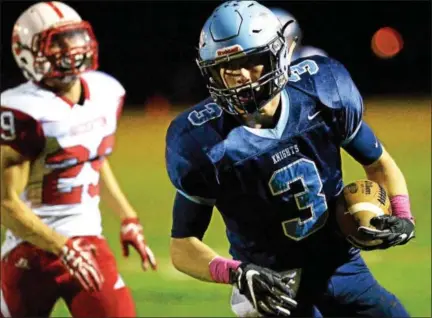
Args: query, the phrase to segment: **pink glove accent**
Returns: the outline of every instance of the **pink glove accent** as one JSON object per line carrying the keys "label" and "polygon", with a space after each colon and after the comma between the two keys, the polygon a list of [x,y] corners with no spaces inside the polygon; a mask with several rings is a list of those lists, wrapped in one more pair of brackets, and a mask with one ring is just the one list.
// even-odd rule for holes
{"label": "pink glove accent", "polygon": [[390,201],[393,215],[400,218],[406,218],[411,220],[414,221],[414,218],[411,213],[410,207],[410,203],[408,195],[397,195],[390,198]]}
{"label": "pink glove accent", "polygon": [[230,269],[236,270],[242,262],[227,259],[220,257],[215,257],[209,264],[209,268],[211,276],[214,281],[218,283],[222,283],[229,284],[229,277]]}

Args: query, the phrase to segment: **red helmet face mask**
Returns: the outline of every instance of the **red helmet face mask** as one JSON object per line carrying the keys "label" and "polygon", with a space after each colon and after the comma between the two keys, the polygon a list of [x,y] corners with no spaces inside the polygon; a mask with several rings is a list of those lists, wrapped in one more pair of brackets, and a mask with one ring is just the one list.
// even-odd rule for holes
{"label": "red helmet face mask", "polygon": [[81,22],[68,24],[49,29],[35,36],[33,40],[33,52],[35,52],[35,70],[39,69],[43,72],[46,62],[50,62],[50,68],[43,78],[62,78],[77,75],[89,70],[96,70],[98,67],[98,44],[92,29],[88,22],[83,21]]}

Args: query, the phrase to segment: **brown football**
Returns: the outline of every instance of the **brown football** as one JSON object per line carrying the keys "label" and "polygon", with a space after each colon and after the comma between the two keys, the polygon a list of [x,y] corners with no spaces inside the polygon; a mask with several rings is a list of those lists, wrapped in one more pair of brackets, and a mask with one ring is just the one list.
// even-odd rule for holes
{"label": "brown football", "polygon": [[374,228],[370,223],[370,219],[376,216],[383,215],[391,215],[390,201],[384,188],[374,181],[368,180],[358,180],[345,186],[338,200],[336,211],[336,217],[340,230],[349,242],[355,246],[360,247],[364,246],[371,247],[381,244],[382,240],[369,240],[363,237],[358,231],[359,226],[364,226]]}

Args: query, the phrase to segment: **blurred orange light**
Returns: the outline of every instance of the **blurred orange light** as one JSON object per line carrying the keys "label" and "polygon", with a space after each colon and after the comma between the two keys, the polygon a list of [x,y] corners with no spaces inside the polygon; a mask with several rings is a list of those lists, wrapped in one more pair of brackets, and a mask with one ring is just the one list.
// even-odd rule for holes
{"label": "blurred orange light", "polygon": [[371,46],[373,51],[378,57],[383,58],[390,58],[394,56],[400,52],[403,47],[403,41],[402,37],[399,32],[394,29],[390,27],[384,27],[375,32],[372,38]]}

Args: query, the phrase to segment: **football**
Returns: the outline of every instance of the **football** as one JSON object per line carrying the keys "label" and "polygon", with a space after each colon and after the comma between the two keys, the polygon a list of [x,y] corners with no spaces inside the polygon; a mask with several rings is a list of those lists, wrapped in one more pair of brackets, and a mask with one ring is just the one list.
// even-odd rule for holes
{"label": "football", "polygon": [[372,247],[381,244],[383,240],[369,240],[365,238],[358,232],[358,228],[362,226],[374,228],[370,223],[371,218],[382,215],[391,215],[391,210],[390,201],[384,188],[377,183],[370,180],[358,180],[345,186],[341,194],[338,199],[336,211],[336,218],[340,231],[351,244],[359,248],[366,247]]}

